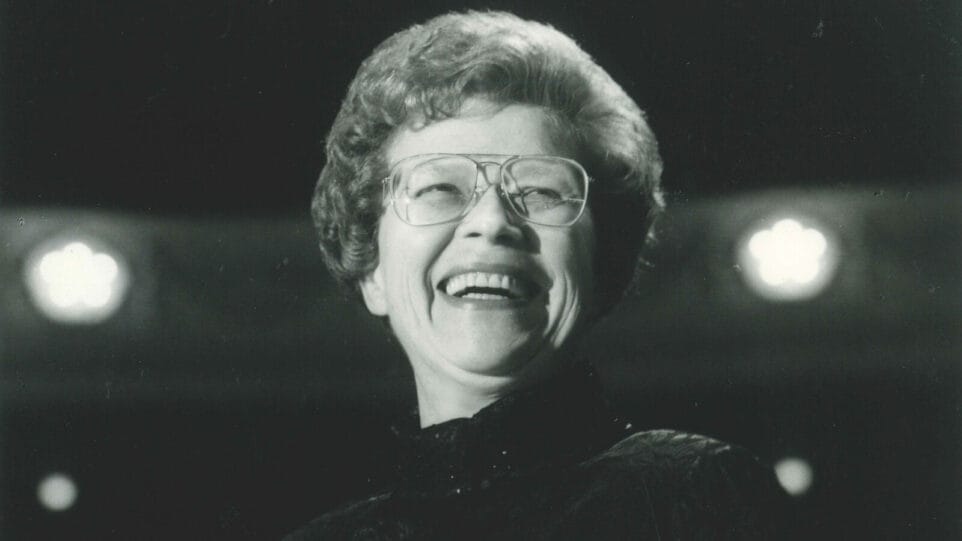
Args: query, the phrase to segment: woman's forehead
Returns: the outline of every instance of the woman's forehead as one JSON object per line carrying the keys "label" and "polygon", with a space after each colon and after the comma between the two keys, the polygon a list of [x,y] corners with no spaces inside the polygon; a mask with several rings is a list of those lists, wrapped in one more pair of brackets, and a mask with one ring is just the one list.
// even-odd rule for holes
{"label": "woman's forehead", "polygon": [[553,155],[569,155],[569,151],[558,144],[557,122],[553,121],[552,116],[542,107],[524,104],[512,104],[504,105],[474,99],[466,101],[459,115],[430,123],[410,122],[399,128],[390,141],[386,150],[387,163],[394,163],[411,156],[422,154],[447,153],[486,156],[504,156],[528,154]]}

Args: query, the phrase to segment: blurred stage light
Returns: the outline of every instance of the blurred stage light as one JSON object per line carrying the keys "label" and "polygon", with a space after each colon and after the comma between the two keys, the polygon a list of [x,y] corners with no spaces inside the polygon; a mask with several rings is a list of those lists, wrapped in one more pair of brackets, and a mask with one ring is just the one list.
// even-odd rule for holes
{"label": "blurred stage light", "polygon": [[807,225],[800,219],[786,217],[775,220],[772,226],[751,231],[742,242],[738,256],[744,277],[751,288],[762,297],[773,300],[800,300],[814,297],[828,285],[834,273],[837,260],[837,251],[834,244],[824,232],[813,226]]}
{"label": "blurred stage light", "polygon": [[129,283],[129,273],[123,259],[98,242],[87,239],[60,239],[45,243],[37,248],[28,259],[25,269],[25,278],[32,301],[43,314],[58,322],[83,324],[100,322],[112,315],[122,305]]}
{"label": "blurred stage light", "polygon": [[49,510],[54,511],[64,511],[72,507],[76,500],[78,493],[77,487],[74,481],[67,475],[60,473],[53,473],[42,479],[38,485],[37,492],[38,499],[43,506]]}
{"label": "blurred stage light", "polygon": [[775,470],[777,478],[781,486],[792,496],[800,496],[808,492],[812,484],[813,478],[813,470],[810,464],[801,458],[787,457],[775,464]]}

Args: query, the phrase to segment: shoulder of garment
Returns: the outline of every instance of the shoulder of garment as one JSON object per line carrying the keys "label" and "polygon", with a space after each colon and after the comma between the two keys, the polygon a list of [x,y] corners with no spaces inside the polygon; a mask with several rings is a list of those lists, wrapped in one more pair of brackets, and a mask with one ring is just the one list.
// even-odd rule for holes
{"label": "shoulder of garment", "polygon": [[790,519],[791,501],[778,483],[773,469],[765,465],[745,448],[705,436],[672,430],[649,430],[632,434],[583,464],[592,471],[593,482],[616,509],[620,502],[633,501],[643,508],[635,511],[649,514],[656,528],[656,539],[688,539],[733,540],[792,539]]}
{"label": "shoulder of garment", "polygon": [[[511,526],[501,531],[503,539],[622,539],[637,533],[656,540],[739,540],[792,539],[787,522],[788,498],[778,485],[773,472],[745,449],[706,436],[670,430],[651,430],[632,433],[604,451],[576,465],[569,473],[557,472],[584,481],[571,483],[576,489],[562,498],[563,504],[554,524],[546,524],[520,537],[509,535]],[[407,531],[411,524],[403,520],[394,520],[398,504],[389,492],[343,506],[320,517],[288,537],[285,541],[302,541],[310,539],[421,539],[418,531]]]}

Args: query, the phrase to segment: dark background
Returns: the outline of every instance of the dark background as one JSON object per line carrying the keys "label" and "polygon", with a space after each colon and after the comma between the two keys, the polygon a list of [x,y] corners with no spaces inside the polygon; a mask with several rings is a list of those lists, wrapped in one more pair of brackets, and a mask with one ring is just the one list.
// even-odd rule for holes
{"label": "dark background", "polygon": [[[321,264],[305,209],[322,162],[321,143],[356,67],[377,43],[393,32],[453,7],[447,2],[123,2],[0,2],[0,533],[2,539],[275,539],[341,500],[367,493],[389,476],[392,420],[414,404],[410,376],[393,343],[332,285]],[[550,22],[577,39],[646,110],[662,145],[670,210],[646,282],[591,337],[612,396],[643,427],[670,427],[706,433],[749,446],[767,461],[800,455],[815,467],[814,488],[796,501],[802,537],[830,539],[958,539],[962,533],[962,340],[962,233],[962,12],[959,2],[864,0],[803,2],[707,1],[657,2],[474,3]],[[123,253],[132,267],[134,289],[117,316],[98,326],[70,327],[47,321],[29,304],[20,275],[30,249],[51,236],[76,232],[96,236]],[[739,239],[754,223],[781,212],[802,213],[824,225],[840,242],[839,274],[824,294],[810,301],[780,304],[761,300],[744,287],[732,255]],[[60,514],[44,510],[35,499],[36,482],[52,470],[70,473],[81,490],[76,506]]]}

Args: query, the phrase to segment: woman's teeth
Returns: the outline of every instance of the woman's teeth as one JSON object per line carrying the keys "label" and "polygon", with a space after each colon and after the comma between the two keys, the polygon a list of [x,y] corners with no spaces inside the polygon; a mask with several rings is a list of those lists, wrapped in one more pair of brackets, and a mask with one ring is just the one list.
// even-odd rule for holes
{"label": "woman's teeth", "polygon": [[449,295],[465,298],[488,300],[494,300],[507,298],[511,299],[525,296],[525,289],[520,280],[511,276],[496,273],[476,272],[469,272],[453,276],[445,281],[444,291]]}

